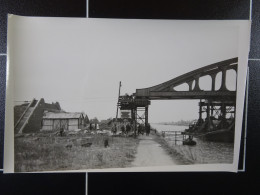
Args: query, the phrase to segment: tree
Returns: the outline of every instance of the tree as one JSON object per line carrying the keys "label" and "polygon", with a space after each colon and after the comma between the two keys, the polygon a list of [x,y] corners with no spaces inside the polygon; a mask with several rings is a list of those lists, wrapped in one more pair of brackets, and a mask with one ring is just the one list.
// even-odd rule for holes
{"label": "tree", "polygon": [[98,121],[97,117],[95,117],[89,121],[91,122],[89,123],[99,123],[99,119]]}

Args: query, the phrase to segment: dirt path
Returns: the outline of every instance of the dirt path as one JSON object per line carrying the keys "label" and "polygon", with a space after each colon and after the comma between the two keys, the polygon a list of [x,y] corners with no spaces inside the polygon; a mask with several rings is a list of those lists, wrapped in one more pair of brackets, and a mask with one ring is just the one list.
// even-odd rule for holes
{"label": "dirt path", "polygon": [[137,152],[136,157],[132,164],[134,166],[142,167],[145,166],[157,166],[174,165],[176,164],[173,160],[165,151],[155,140],[154,142],[154,137],[153,135],[147,136],[144,135],[139,137],[140,140],[139,145],[137,149]]}

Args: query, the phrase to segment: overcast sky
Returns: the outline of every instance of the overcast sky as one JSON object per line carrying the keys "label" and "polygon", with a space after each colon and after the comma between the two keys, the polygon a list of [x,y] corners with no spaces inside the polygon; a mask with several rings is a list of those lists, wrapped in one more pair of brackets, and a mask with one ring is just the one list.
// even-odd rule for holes
{"label": "overcast sky", "polygon": [[[41,18],[15,18],[9,24],[9,53],[11,57],[11,64],[14,68],[14,92],[16,101],[44,98],[46,102],[53,102],[58,101],[64,110],[74,112],[84,111],[91,118],[106,119],[110,117],[115,117],[119,81],[122,81],[121,94],[132,94],[136,89],[150,87],[161,83],[198,68],[238,56],[238,33],[236,25],[229,25],[224,21],[190,21],[136,20],[89,19]],[[149,113],[150,122],[171,121],[177,121],[181,119],[198,119],[198,101],[190,100],[165,100],[161,101],[152,101]],[[234,77],[228,77],[228,86],[234,90]],[[202,88],[209,86],[209,80],[205,79],[201,84]]]}

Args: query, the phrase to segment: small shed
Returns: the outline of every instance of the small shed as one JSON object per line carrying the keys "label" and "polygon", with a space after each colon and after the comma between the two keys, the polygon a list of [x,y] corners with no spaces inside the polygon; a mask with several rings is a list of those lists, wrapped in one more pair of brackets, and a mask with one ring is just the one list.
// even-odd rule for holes
{"label": "small shed", "polygon": [[81,113],[65,113],[67,112],[61,113],[48,112],[44,114],[42,121],[42,130],[53,131],[59,130],[62,128],[65,130],[69,130],[82,129],[84,126],[84,115]]}

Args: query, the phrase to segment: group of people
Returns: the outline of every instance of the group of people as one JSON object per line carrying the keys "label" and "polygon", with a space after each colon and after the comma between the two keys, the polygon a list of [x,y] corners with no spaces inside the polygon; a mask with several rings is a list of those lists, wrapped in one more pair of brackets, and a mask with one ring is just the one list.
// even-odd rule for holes
{"label": "group of people", "polygon": [[[118,131],[121,131],[122,134],[126,136],[130,135],[131,132],[134,132],[135,127],[133,123],[127,122],[119,123],[121,122],[115,122],[112,126],[112,130],[110,131],[114,134],[112,135],[116,135]],[[147,124],[146,128],[144,124],[137,124],[137,135],[143,134],[146,133],[146,136],[149,136],[150,132],[150,125],[148,122],[148,126]]]}
{"label": "group of people", "polygon": [[137,129],[137,131],[138,135],[142,134],[143,135],[145,131],[147,137],[148,136],[149,136],[151,128],[149,122],[146,126],[143,124],[138,124]]}
{"label": "group of people", "polygon": [[119,130],[120,131],[121,131],[123,135],[124,135],[128,136],[133,129],[133,125],[128,122],[129,123],[125,123],[115,122],[112,126],[112,132],[115,136]]}

